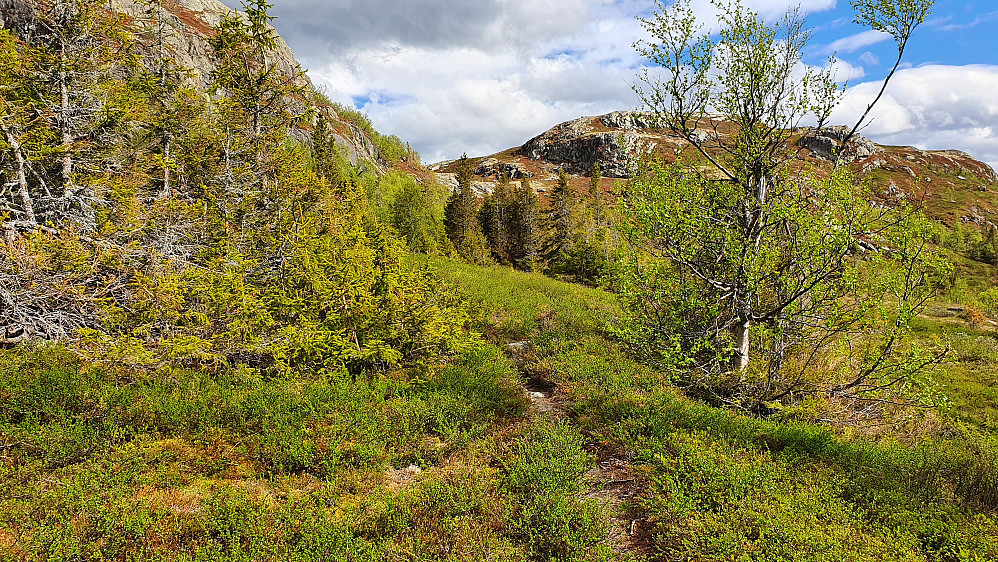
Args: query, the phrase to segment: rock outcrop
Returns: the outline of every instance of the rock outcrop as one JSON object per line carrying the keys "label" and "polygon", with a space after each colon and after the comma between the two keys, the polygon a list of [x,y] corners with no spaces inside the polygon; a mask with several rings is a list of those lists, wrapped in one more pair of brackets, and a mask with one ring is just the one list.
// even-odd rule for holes
{"label": "rock outcrop", "polygon": [[509,163],[503,162],[496,158],[487,158],[481,162],[474,172],[476,175],[486,177],[497,177],[505,172],[511,180],[516,180],[524,178],[531,178],[535,175],[520,163]]}
{"label": "rock outcrop", "polygon": [[634,160],[653,149],[655,143],[639,132],[639,120],[620,114],[610,118],[611,122],[630,126],[631,130],[621,130],[606,131],[606,122],[596,117],[586,117],[561,124],[527,142],[522,148],[523,154],[532,160],[545,160],[564,168],[567,173],[582,175],[589,174],[594,164],[598,164],[604,177],[627,178],[633,174]]}
{"label": "rock outcrop", "polygon": [[870,140],[857,134],[853,135],[846,146],[841,145],[849,133],[849,128],[841,126],[822,128],[802,136],[798,142],[799,146],[808,150],[817,158],[827,161],[835,161],[837,156],[847,163],[867,158],[877,152],[877,146]]}
{"label": "rock outcrop", "polygon": [[658,125],[658,119],[654,114],[646,112],[616,111],[598,118],[604,127],[626,130],[646,130],[655,129]]}

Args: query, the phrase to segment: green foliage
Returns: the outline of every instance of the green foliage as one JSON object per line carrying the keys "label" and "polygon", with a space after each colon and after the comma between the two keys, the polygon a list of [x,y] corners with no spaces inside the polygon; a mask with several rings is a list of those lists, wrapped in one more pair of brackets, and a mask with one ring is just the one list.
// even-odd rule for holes
{"label": "green foliage", "polygon": [[388,162],[396,164],[407,160],[413,153],[406,143],[398,137],[394,135],[381,135],[380,133],[375,135],[374,141],[382,158]]}
{"label": "green foliage", "polygon": [[[828,69],[795,70],[811,35],[797,9],[789,12],[777,23],[769,24],[739,2],[713,1],[719,12],[720,31],[717,36],[701,32],[689,1],[658,7],[652,18],[640,20],[654,40],[637,44],[638,52],[665,70],[665,80],[643,76],[648,88],[636,90],[661,123],[690,143],[714,175],[697,166],[652,164],[651,170],[634,181],[627,204],[624,232],[638,250],[618,272],[618,283],[637,322],[622,335],[653,358],[689,374],[688,383],[713,399],[765,413],[771,400],[792,402],[819,390],[846,397],[906,388],[924,368],[937,360],[910,342],[908,324],[930,297],[935,283],[946,275],[947,265],[927,248],[927,223],[911,209],[877,211],[869,202],[871,195],[836,164],[826,181],[792,165],[796,155],[793,137],[804,119],[813,119],[821,128],[839,99],[839,91]],[[930,1],[901,4],[856,2],[859,22],[893,34],[902,54],[911,30],[921,22]],[[732,125],[733,134],[702,135],[696,128],[702,124],[717,126],[716,113]],[[869,249],[871,240],[879,248],[869,262],[876,275],[862,276],[858,248]],[[830,355],[846,359],[830,361],[829,350],[839,343],[850,348]],[[904,31],[885,23],[909,18]],[[870,106],[848,136],[864,123]],[[837,371],[830,382],[823,371]]]}
{"label": "green foliage", "polygon": [[[153,370],[168,365],[204,366],[222,372],[243,365],[271,374],[300,374],[349,368],[353,373],[399,366],[426,366],[463,349],[477,337],[464,329],[467,315],[458,298],[429,276],[404,265],[405,247],[426,251],[448,251],[442,227],[440,194],[422,191],[410,177],[396,172],[379,180],[392,199],[373,213],[360,186],[372,177],[355,172],[333,146],[330,124],[319,118],[308,147],[288,135],[306,109],[300,106],[300,74],[279,71],[270,54],[276,42],[266,1],[247,4],[248,17],[225,19],[212,41],[219,61],[212,79],[220,94],[206,104],[197,93],[174,82],[179,73],[168,60],[158,58],[150,71],[125,66],[119,92],[104,96],[106,115],[127,120],[129,135],[110,138],[101,156],[117,162],[100,184],[93,222],[71,213],[62,218],[95,235],[88,238],[70,228],[33,234],[4,254],[0,274],[18,301],[39,303],[40,310],[67,310],[54,325],[35,309],[15,307],[2,311],[3,324],[23,328],[28,334],[77,339],[82,353],[104,363]],[[4,32],[2,63],[21,84],[27,83],[34,55]],[[6,154],[22,157],[25,171],[37,153],[19,128]],[[373,218],[378,213],[406,239],[402,245]],[[18,210],[27,213],[38,191],[30,184]],[[48,123],[38,123],[49,142],[59,142]],[[81,90],[79,99],[108,91]]]}
{"label": "green foliage", "polygon": [[479,221],[479,201],[472,188],[474,171],[467,155],[463,155],[457,165],[458,187],[451,194],[447,201],[444,211],[444,225],[447,235],[457,254],[470,263],[483,264],[491,261],[486,239]]}
{"label": "green foliage", "polygon": [[[617,267],[617,288],[634,321],[620,334],[650,358],[706,385],[708,392],[731,396],[744,392],[748,401],[795,400],[820,389],[846,393],[875,388],[888,381],[911,381],[932,359],[911,342],[909,324],[933,293],[934,284],[948,273],[947,264],[926,247],[927,224],[918,214],[902,206],[888,213],[870,205],[868,191],[840,171],[815,190],[818,178],[783,179],[770,187],[759,219],[767,221],[765,229],[745,223],[742,210],[758,204],[755,193],[734,182],[716,182],[688,174],[681,162],[670,166],[654,165],[649,173],[633,181],[626,205],[627,223],[624,232],[638,251]],[[729,366],[748,359],[739,355],[750,348],[756,349],[756,374],[742,373],[735,381],[728,380]],[[832,381],[810,378],[815,367],[823,378],[845,343],[842,338],[851,338],[848,358]],[[856,240],[885,249],[863,257]]]}
{"label": "green foliage", "polygon": [[508,250],[508,258],[511,264],[523,271],[539,271],[541,267],[542,226],[538,206],[537,196],[530,183],[529,178],[524,177],[517,186],[511,186],[507,194],[508,200],[508,206],[503,216]]}
{"label": "green foliage", "polygon": [[605,272],[610,260],[610,248],[607,233],[606,213],[599,188],[601,174],[598,165],[594,164],[589,189],[597,195],[582,197],[570,183],[568,175],[563,170],[559,171],[558,181],[551,195],[551,202],[543,215],[543,222],[548,226],[548,240],[543,252],[550,273],[567,277],[581,283],[596,285]]}
{"label": "green foliage", "polygon": [[848,436],[832,428],[781,418],[761,420],[695,402],[676,392],[666,375],[638,362],[602,338],[591,337],[561,347],[552,358],[553,379],[567,389],[581,427],[610,448],[619,447],[647,462],[649,484],[643,501],[644,515],[654,519],[653,548],[672,557],[722,561],[749,551],[758,560],[810,560],[951,559],[984,560],[995,555],[995,520],[979,502],[995,501],[994,445],[978,438],[918,436],[913,442]]}
{"label": "green foliage", "polygon": [[409,250],[427,254],[448,253],[448,242],[443,226],[445,188],[437,183],[421,184],[412,175],[399,171],[391,171],[379,178],[368,197],[371,201],[375,212],[382,223],[391,227],[407,243]]}
{"label": "green foliage", "polygon": [[541,560],[575,558],[584,554],[605,556],[610,552],[605,542],[607,531],[593,500],[578,500],[577,495],[581,487],[581,479],[594,460],[582,449],[582,439],[576,430],[562,423],[544,422],[514,444],[513,449],[503,460],[504,484],[513,498],[516,506],[510,514],[513,528],[529,546],[529,551],[533,559]]}
{"label": "green foliage", "polygon": [[544,253],[547,260],[552,260],[571,246],[574,232],[574,228],[577,224],[578,207],[580,202],[577,194],[570,184],[568,174],[561,168],[558,174],[558,180],[550,195],[550,203],[544,214],[544,221],[549,231],[549,238]]}

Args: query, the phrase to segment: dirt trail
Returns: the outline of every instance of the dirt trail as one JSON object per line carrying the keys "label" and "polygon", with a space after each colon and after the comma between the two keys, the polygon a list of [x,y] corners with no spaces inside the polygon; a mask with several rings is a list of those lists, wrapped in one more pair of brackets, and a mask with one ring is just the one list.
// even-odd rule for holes
{"label": "dirt trail", "polygon": [[[584,481],[589,487],[582,497],[597,499],[606,514],[610,540],[614,549],[619,552],[634,555],[640,559],[650,556],[653,552],[651,537],[652,526],[634,504],[647,486],[647,480],[635,469],[633,464],[622,451],[614,451],[602,443],[593,440],[584,446],[597,460],[596,465],[585,474]],[[568,398],[560,387],[548,378],[547,374],[531,368],[530,360],[533,349],[530,342],[517,342],[508,345],[508,354],[515,362],[524,382],[521,386],[531,404],[529,413],[531,417],[546,416],[556,419],[572,420],[567,412]]]}

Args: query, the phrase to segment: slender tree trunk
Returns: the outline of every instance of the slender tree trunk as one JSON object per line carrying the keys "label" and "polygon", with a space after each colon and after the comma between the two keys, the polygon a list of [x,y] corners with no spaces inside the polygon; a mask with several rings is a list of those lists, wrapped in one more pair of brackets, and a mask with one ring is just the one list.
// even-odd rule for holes
{"label": "slender tree trunk", "polygon": [[60,63],[62,67],[59,72],[60,98],[60,125],[62,157],[61,176],[63,187],[63,198],[71,194],[72,182],[73,161],[71,149],[73,142],[69,117],[70,111],[69,86],[69,78],[65,68],[66,62],[65,43],[61,44]]}
{"label": "slender tree trunk", "polygon": [[751,322],[747,316],[740,319],[739,324],[735,326],[736,347],[734,361],[734,369],[738,372],[742,372],[748,367],[750,354],[750,333]]}
{"label": "slender tree trunk", "polygon": [[33,203],[28,189],[28,185],[26,177],[26,169],[27,165],[18,139],[10,131],[4,130],[5,136],[10,147],[11,152],[15,160],[17,168],[16,172],[18,187],[18,195],[21,200],[25,215],[25,219],[29,222],[37,224],[37,222],[33,207]]}
{"label": "slender tree trunk", "polygon": [[[755,202],[754,209],[749,202],[745,202],[745,223],[743,227],[743,234],[750,247],[748,251],[752,258],[742,258],[747,262],[752,262],[761,245],[762,240],[761,231],[765,216],[764,212],[768,190],[768,180],[764,173],[758,172],[749,178],[746,187]],[[733,367],[736,372],[743,372],[748,366],[750,358],[750,333],[752,312],[751,308],[752,294],[745,294],[738,311],[739,322],[734,329],[734,334],[736,342],[735,355],[733,359]],[[744,279],[746,273],[743,269],[739,276]]]}
{"label": "slender tree trunk", "polygon": [[228,124],[226,124],[226,142],[224,159],[225,161],[224,167],[225,183],[225,190],[227,194],[230,191],[232,182],[231,157],[231,132]]}
{"label": "slender tree trunk", "polygon": [[164,133],[163,137],[164,151],[163,157],[164,161],[163,166],[163,178],[161,194],[163,198],[168,197],[170,193],[170,163],[169,163],[171,152],[172,136],[168,133]]}

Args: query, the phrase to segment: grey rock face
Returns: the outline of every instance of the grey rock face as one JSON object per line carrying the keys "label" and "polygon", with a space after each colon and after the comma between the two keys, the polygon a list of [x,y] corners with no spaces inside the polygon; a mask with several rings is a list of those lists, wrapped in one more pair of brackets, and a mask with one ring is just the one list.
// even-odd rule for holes
{"label": "grey rock face", "polygon": [[627,130],[645,130],[657,128],[657,119],[654,114],[643,112],[638,112],[618,111],[603,116],[599,119],[605,127]]}
{"label": "grey rock face", "polygon": [[479,176],[488,177],[497,177],[504,172],[508,175],[511,180],[515,180],[525,178],[531,178],[535,175],[528,170],[523,165],[515,163],[504,163],[495,158],[488,158],[481,163],[476,169],[474,173]]}
{"label": "grey rock face", "polygon": [[[163,38],[167,50],[179,66],[188,69],[203,89],[208,90],[214,65],[209,41],[218,25],[226,18],[238,13],[217,0],[178,0],[174,2],[164,2],[162,15],[165,25]],[[134,25],[149,38],[155,37],[157,26],[156,13],[147,14],[147,7],[135,0],[111,0],[110,5],[116,11],[129,16]],[[276,47],[270,55],[282,74],[291,75],[299,66],[291,49],[279,34],[276,38]],[[301,83],[311,85],[306,76]]]}
{"label": "grey rock face", "polygon": [[[599,164],[603,177],[626,178],[631,177],[633,170],[632,162],[634,157],[646,150],[647,146],[639,135],[629,129],[622,132],[594,132],[595,118],[590,117],[567,122],[529,141],[523,148],[523,153],[533,160],[543,159],[562,166],[566,172],[579,175],[587,175],[591,170],[594,163]],[[620,117],[623,121],[611,118],[610,122],[621,122],[628,124],[627,118]],[[608,122],[604,118],[603,125]]]}
{"label": "grey rock face", "polygon": [[836,152],[841,150],[841,157],[844,162],[851,162],[871,156],[878,151],[876,145],[867,138],[854,134],[847,147],[840,148],[842,143],[849,132],[849,128],[842,126],[835,127],[823,128],[801,138],[798,144],[802,147],[810,150],[815,157],[825,160],[834,161],[836,157]]}
{"label": "grey rock face", "polygon": [[28,0],[0,0],[0,28],[8,29],[16,34],[21,35],[31,31],[36,14],[34,6]]}

